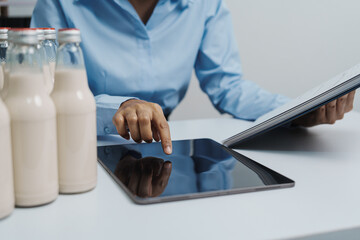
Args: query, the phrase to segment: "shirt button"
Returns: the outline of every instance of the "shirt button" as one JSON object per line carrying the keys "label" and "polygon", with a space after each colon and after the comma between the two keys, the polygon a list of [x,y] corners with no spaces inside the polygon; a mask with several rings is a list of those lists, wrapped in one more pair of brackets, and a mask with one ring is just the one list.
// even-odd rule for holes
{"label": "shirt button", "polygon": [[104,131],[106,134],[110,134],[110,128],[106,127],[105,126]]}

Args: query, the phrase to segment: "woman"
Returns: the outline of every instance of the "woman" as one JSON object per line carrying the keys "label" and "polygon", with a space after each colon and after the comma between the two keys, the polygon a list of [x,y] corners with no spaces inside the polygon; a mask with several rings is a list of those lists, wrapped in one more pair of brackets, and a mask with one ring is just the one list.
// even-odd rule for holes
{"label": "woman", "polygon": [[[288,101],[285,97],[267,92],[252,82],[242,79],[240,60],[234,36],[230,13],[223,0],[111,0],[101,1],[79,0],[38,0],[31,23],[31,27],[79,28],[82,33],[82,44],[90,87],[95,96],[97,104],[98,135],[118,132],[123,138],[130,139],[129,131],[134,142],[161,140],[164,152],[171,155],[172,149],[170,133],[166,118],[184,97],[194,68],[202,89],[209,97],[215,108],[223,113],[228,113],[239,119],[253,120]],[[351,93],[295,121],[297,125],[310,126],[326,123],[333,123],[337,120],[343,118],[344,113],[351,110],[355,93]]]}

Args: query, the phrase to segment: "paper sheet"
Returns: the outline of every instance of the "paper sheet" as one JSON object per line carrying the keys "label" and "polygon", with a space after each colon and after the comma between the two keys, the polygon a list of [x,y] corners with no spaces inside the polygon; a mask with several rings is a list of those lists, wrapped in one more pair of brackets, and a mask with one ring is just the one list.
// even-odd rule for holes
{"label": "paper sheet", "polygon": [[330,80],[310,90],[304,94],[294,99],[288,103],[262,116],[255,121],[254,124],[255,125],[277,116],[287,111],[320,95],[334,88],[347,81],[360,74],[360,63],[350,69],[336,76]]}

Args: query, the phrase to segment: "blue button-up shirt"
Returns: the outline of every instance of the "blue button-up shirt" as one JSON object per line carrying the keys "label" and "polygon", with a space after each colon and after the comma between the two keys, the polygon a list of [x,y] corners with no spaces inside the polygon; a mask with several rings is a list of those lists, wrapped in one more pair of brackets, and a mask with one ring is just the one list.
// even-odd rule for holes
{"label": "blue button-up shirt", "polygon": [[131,98],[136,98],[160,104],[165,114],[170,114],[183,98],[186,92],[194,68],[202,90],[209,96],[213,106],[222,113],[228,113],[237,118],[253,120],[286,102],[287,98],[267,92],[252,82],[242,79],[242,75],[239,54],[235,39],[229,10],[223,0],[159,0],[148,22],[144,24],[131,4],[128,0],[106,0],[102,1],[84,0],[38,0],[33,15],[31,23],[33,27],[78,28],[82,31],[82,46],[90,88],[95,96],[97,105],[97,130],[99,135],[117,132],[112,123],[112,118],[122,102]]}

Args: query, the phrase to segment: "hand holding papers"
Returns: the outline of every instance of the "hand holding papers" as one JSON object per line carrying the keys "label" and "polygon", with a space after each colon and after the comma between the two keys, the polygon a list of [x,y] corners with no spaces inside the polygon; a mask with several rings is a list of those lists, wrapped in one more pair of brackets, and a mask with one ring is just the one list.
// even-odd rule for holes
{"label": "hand holding papers", "polygon": [[295,119],[312,111],[313,110],[354,90],[360,86],[360,63],[352,68],[324,83],[314,88],[309,91],[286,104],[266,114],[255,121],[253,126],[244,131],[237,134],[227,139],[223,142],[225,146],[231,147],[245,140],[272,129],[290,122]]}

